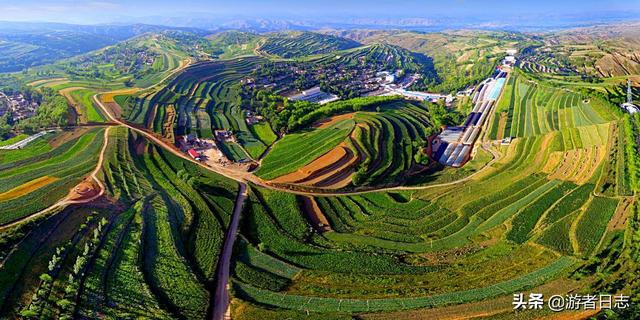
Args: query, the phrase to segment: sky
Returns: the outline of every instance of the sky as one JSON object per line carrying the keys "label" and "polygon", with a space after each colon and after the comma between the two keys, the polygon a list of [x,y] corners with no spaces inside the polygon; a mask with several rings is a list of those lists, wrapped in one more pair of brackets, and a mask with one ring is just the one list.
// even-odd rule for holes
{"label": "sky", "polygon": [[28,0],[12,1],[0,0],[0,20],[11,21],[63,22],[80,24],[125,23],[140,21],[147,23],[155,17],[179,18],[184,17],[214,20],[223,20],[237,17],[242,18],[327,20],[352,19],[394,19],[409,18],[432,19],[463,18],[479,18],[487,20],[495,20],[506,16],[512,19],[542,19],[548,16],[560,19],[583,16],[628,16],[640,18],[640,0],[593,0],[569,1],[561,0],[511,1],[495,0],[471,1],[473,0],[430,1],[405,0],[399,1],[379,0],[358,1],[340,0],[322,0],[318,1],[284,0],[275,1],[241,0],[212,1],[196,0],[166,1],[138,0],[102,0],[94,1],[46,0]]}

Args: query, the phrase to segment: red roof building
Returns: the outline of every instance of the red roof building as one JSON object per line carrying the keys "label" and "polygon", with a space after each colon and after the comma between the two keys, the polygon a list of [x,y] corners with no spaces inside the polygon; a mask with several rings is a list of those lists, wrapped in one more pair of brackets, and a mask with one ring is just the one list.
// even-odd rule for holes
{"label": "red roof building", "polygon": [[198,160],[199,160],[200,155],[195,151],[195,149],[191,148],[193,149],[189,149],[187,152],[193,159]]}

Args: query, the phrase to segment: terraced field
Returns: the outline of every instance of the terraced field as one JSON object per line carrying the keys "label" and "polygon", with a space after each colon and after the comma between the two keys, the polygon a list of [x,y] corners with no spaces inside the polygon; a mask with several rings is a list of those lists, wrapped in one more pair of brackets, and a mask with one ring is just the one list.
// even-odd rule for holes
{"label": "terraced field", "polygon": [[272,55],[287,58],[293,58],[319,54],[324,54],[332,52],[354,48],[360,46],[358,42],[351,40],[334,36],[321,34],[312,32],[281,32],[273,35],[269,35],[264,43],[257,49],[268,55]]}
{"label": "terraced field", "polygon": [[270,152],[263,160],[256,174],[263,179],[273,180],[273,183],[325,188],[343,188],[348,186],[375,185],[400,182],[406,179],[412,170],[418,168],[414,155],[422,152],[432,128],[429,112],[421,105],[402,101],[387,103],[375,108],[379,111],[367,110],[348,115],[352,119],[342,119],[338,116],[328,124],[305,132],[286,135],[282,140],[276,143]]}
{"label": "terraced field", "polygon": [[[626,156],[617,141],[625,138],[618,127],[623,125],[616,114],[586,102],[578,94],[544,87],[512,78],[508,90],[523,90],[514,104],[517,116],[510,122],[510,128],[518,128],[511,144],[498,147],[502,157],[481,172],[462,182],[419,190],[377,192],[340,196],[297,196],[255,187],[246,209],[241,233],[246,242],[238,246],[233,288],[237,299],[233,304],[234,319],[255,319],[261,315],[279,315],[337,318],[368,314],[377,315],[384,311],[443,307],[448,304],[463,304],[491,297],[496,298],[563,277],[580,266],[579,259],[592,257],[606,246],[613,235],[606,227],[612,217],[622,211],[620,198],[629,190],[621,176],[629,168],[611,160]],[[355,154],[380,164],[391,158],[394,168],[411,157],[400,155],[404,149],[393,136],[416,137],[428,127],[428,122],[419,127],[420,112],[408,104],[372,112],[359,112],[304,134],[320,135],[324,130],[353,121],[355,125],[349,137]],[[263,162],[265,174],[298,169],[273,180],[282,183],[284,178],[310,176],[296,182],[315,181],[324,173],[317,162],[270,164],[268,155]],[[338,147],[318,158],[331,163],[346,163],[349,154],[336,151],[350,147],[336,138],[334,144]],[[384,150],[377,137],[389,135],[394,152],[378,159],[372,150]],[[562,126],[550,125],[555,116],[537,117],[531,110],[549,107],[549,114],[560,115]],[[307,136],[293,136],[282,150],[292,151],[294,139],[314,141]],[[512,97],[506,93],[497,104],[508,107]],[[369,170],[365,176],[378,185],[381,181]],[[552,96],[563,105],[541,101]],[[405,130],[394,129],[393,123],[405,123]],[[283,264],[292,270],[284,274],[278,271]],[[260,260],[248,258],[261,251]],[[608,194],[599,194],[604,187]],[[482,268],[473,264],[482,261]],[[308,172],[313,165],[317,171]]]}
{"label": "terraced field", "polygon": [[[59,79],[32,83],[65,91],[81,113],[82,122],[104,122],[104,115],[92,109],[94,93],[116,88],[100,98],[114,114],[132,124],[110,123],[105,159],[97,177],[104,186],[104,195],[87,204],[73,204],[6,228],[1,226],[39,210],[66,195],[96,164],[98,152],[104,144],[104,128],[91,126],[44,136],[23,149],[0,152],[0,317],[34,319],[103,318],[206,319],[229,294],[232,319],[411,319],[496,317],[502,319],[535,317],[530,313],[512,311],[512,293],[541,291],[547,294],[620,292],[623,280],[635,275],[638,240],[625,231],[637,232],[638,207],[634,193],[640,189],[638,134],[640,116],[626,116],[598,96],[569,86],[560,89],[535,80],[517,67],[511,74],[485,137],[481,136],[471,152],[472,159],[461,169],[443,168],[427,157],[430,138],[444,121],[432,104],[384,98],[360,108],[345,108],[322,120],[316,116],[327,110],[319,108],[291,121],[296,128],[278,137],[267,122],[247,124],[247,105],[240,83],[266,58],[254,57],[197,62],[156,87],[150,85],[165,78],[159,75],[179,66],[168,55],[152,65],[153,72],[136,80],[149,85],[147,89],[127,88],[117,81],[88,86],[82,81]],[[182,158],[169,146],[180,135],[191,134],[211,140],[218,129],[232,131],[238,142],[222,141],[219,148],[232,160],[253,158],[258,170],[247,172],[224,166],[200,165]],[[422,56],[410,55],[394,46],[373,45],[365,49],[312,58],[318,61],[341,60],[343,64],[379,61],[417,67]],[[343,46],[303,33],[291,39],[274,37],[260,48],[281,56],[331,52]],[[491,62],[499,57],[492,40],[486,35],[486,48],[475,46],[451,57],[461,61],[481,59],[480,53],[491,54]],[[237,39],[258,45],[258,36],[236,34]],[[229,291],[218,292],[226,287],[225,270],[230,272]],[[149,140],[143,130],[161,138]],[[275,111],[286,112],[285,100]],[[485,70],[469,71],[472,78]],[[360,101],[347,99],[342,106]],[[513,138],[507,145],[498,140]],[[231,257],[228,271],[225,257]]]}
{"label": "terraced field", "polygon": [[61,89],[60,93],[65,96],[70,103],[76,110],[80,123],[97,123],[104,122],[106,119],[94,104],[92,98],[97,93],[90,89],[69,87],[71,88]]}
{"label": "terraced field", "polygon": [[496,113],[490,132],[490,139],[502,139],[508,137],[528,137],[543,134],[554,131],[561,131],[567,142],[579,147],[583,146],[582,137],[586,140],[583,144],[592,145],[591,141],[595,139],[598,143],[607,138],[602,135],[608,130],[603,125],[613,120],[610,112],[601,104],[579,94],[563,89],[552,88],[529,79],[520,72],[510,77],[505,88],[504,97],[499,102],[496,109]]}
{"label": "terraced field", "polygon": [[[508,156],[494,164],[491,170],[472,180],[456,185],[419,191],[382,192],[338,197],[315,197],[316,210],[306,206],[301,198],[288,194],[256,188],[245,213],[246,220],[241,233],[249,242],[236,248],[240,254],[236,263],[234,287],[238,299],[235,303],[236,317],[240,319],[254,319],[249,310],[266,306],[289,310],[292,314],[308,312],[333,316],[404,309],[431,308],[453,303],[464,303],[498,296],[549,281],[572,269],[577,260],[573,256],[588,256],[596,252],[606,232],[606,223],[616,211],[618,199],[594,197],[595,183],[600,177],[600,172],[594,171],[583,185],[574,180],[565,182],[544,174],[546,162],[555,151],[546,145],[556,135],[552,133],[538,137],[517,139],[505,151]],[[282,264],[298,267],[285,274],[278,272]],[[256,251],[262,251],[260,260],[248,258]],[[482,277],[474,272],[482,261]]]}
{"label": "terraced field", "polygon": [[[99,153],[103,143],[103,129],[91,129],[79,135],[63,133],[50,134],[33,142],[23,149],[15,150],[0,150],[0,213],[0,224],[4,224],[30,215],[48,207],[66,196],[73,187],[95,168]],[[59,139],[63,142],[54,142]]]}
{"label": "terraced field", "polygon": [[[118,203],[89,206],[71,206],[49,217],[43,217],[28,234],[6,233],[22,239],[17,251],[3,251],[3,263],[0,267],[0,293],[3,297],[0,309],[3,314],[24,314],[56,318],[76,313],[89,318],[104,315],[117,318],[139,316],[169,319],[182,318],[205,318],[210,298],[206,285],[213,279],[224,231],[229,221],[237,186],[232,182],[163,151],[122,127],[111,129],[105,163],[100,174],[109,198]],[[57,175],[56,167],[65,167],[64,159],[74,155],[77,159],[82,153],[91,154],[89,147],[100,146],[101,130],[92,130],[78,139],[51,151],[59,155],[51,158],[55,166],[38,164],[51,175]],[[22,278],[33,272],[43,276],[21,283]],[[4,184],[18,184],[14,175],[8,175]],[[79,167],[65,165],[70,169],[80,172]],[[17,168],[2,169],[10,174]]]}
{"label": "terraced field", "polygon": [[245,120],[245,115],[238,98],[240,88],[239,81],[255,67],[260,58],[245,58],[228,61],[208,62],[192,65],[165,87],[157,91],[147,91],[135,96],[122,95],[115,97],[115,101],[122,107],[124,118],[134,124],[140,125],[166,137],[174,135],[194,134],[203,138],[213,138],[213,130],[230,130],[234,132],[238,142],[227,142],[223,150],[229,158],[236,160],[251,158],[257,159],[266,149],[268,143],[273,141],[273,133],[264,125],[252,130]]}

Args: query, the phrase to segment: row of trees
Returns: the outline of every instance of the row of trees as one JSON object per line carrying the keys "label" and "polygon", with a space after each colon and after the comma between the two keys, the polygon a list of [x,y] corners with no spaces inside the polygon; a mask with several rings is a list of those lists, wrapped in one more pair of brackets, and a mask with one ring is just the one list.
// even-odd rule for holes
{"label": "row of trees", "polygon": [[640,124],[640,115],[636,113],[632,116],[628,115],[624,115],[625,152],[630,184],[632,190],[636,191],[640,190],[640,156],[638,153],[638,138],[636,133]]}
{"label": "row of trees", "polygon": [[[89,261],[96,251],[102,239],[108,220],[102,217],[97,223],[91,233],[87,234],[87,238],[82,248],[76,248],[79,252],[67,276],[66,282],[61,276],[66,262],[67,257],[72,251],[72,246],[78,245],[71,241],[60,247],[56,248],[56,253],[52,255],[48,265],[48,270],[40,275],[40,284],[38,289],[32,297],[31,302],[27,307],[20,311],[20,315],[27,319],[52,318],[56,313],[58,319],[73,319],[76,307],[77,296],[80,290],[81,281],[85,274]],[[89,225],[95,222],[96,216],[92,215],[87,217],[86,223],[81,224],[75,237],[82,237],[89,229]],[[57,286],[53,282],[59,282]]]}

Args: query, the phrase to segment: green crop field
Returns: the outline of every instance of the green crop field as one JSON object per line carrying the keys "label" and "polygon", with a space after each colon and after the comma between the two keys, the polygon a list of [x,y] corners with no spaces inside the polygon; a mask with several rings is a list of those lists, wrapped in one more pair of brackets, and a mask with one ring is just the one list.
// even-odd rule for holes
{"label": "green crop field", "polygon": [[270,35],[264,43],[257,49],[267,54],[278,56],[285,58],[290,58],[329,53],[330,52],[354,48],[360,46],[359,42],[338,37],[310,32],[282,32],[274,35]]}
{"label": "green crop field", "polygon": [[103,129],[93,129],[80,137],[66,142],[53,149],[46,141],[54,136],[44,139],[39,139],[30,144],[26,148],[18,150],[0,150],[0,156],[2,160],[0,167],[2,188],[0,186],[0,219],[1,223],[6,223],[37,212],[46,208],[66,196],[70,189],[74,186],[95,167],[99,152],[103,142]]}
{"label": "green crop field", "polygon": [[162,125],[166,120],[164,116],[167,106],[174,105],[177,113],[175,128],[175,135],[182,135],[192,133],[204,138],[213,138],[212,130],[230,130],[236,135],[239,146],[229,142],[223,149],[230,159],[237,160],[250,157],[255,159],[266,150],[267,146],[273,135],[268,126],[255,130],[249,127],[246,121],[244,112],[237,100],[238,91],[237,82],[254,67],[260,59],[252,58],[245,58],[221,62],[211,62],[194,65],[188,68],[164,88],[156,92],[148,92],[136,97],[118,96],[116,100],[126,112],[124,116],[130,122],[142,125],[160,133]]}
{"label": "green crop field", "polygon": [[[491,138],[495,139],[499,137],[527,137],[559,130],[566,134],[586,126],[602,124],[613,120],[606,109],[600,104],[591,102],[588,98],[565,89],[556,89],[543,84],[537,84],[516,72],[509,80],[505,88],[505,95],[496,108],[496,114],[491,131]],[[585,133],[592,132],[598,137],[598,130],[587,129]]]}
{"label": "green crop field", "polygon": [[[637,194],[640,189],[640,114],[630,114],[617,106],[623,102],[628,77],[631,81],[631,100],[637,101],[637,61],[630,52],[637,47],[635,29],[613,26],[536,33],[466,30],[431,32],[323,28],[318,31],[272,31],[279,22],[239,23],[241,31],[219,31],[139,25],[128,39],[37,67],[62,52],[42,53],[43,47],[1,38],[0,51],[34,64],[21,72],[0,75],[7,101],[19,90],[43,104],[34,117],[49,118],[49,98],[72,120],[74,108],[79,120],[29,126],[29,120],[0,116],[0,146],[7,146],[43,130],[53,131],[16,150],[0,150],[0,319],[210,319],[223,312],[238,320],[314,319],[429,319],[581,317],[635,319],[637,311],[640,211]],[[473,107],[471,101],[485,78],[506,76],[505,87],[489,110],[476,138],[462,167],[446,166],[434,158],[437,137],[446,127],[463,126]],[[548,310],[513,311],[513,294],[531,292],[557,295],[621,293],[632,297],[631,307],[596,313],[552,313]],[[391,92],[396,88],[442,94],[446,99],[420,102]],[[313,97],[300,99],[316,87],[340,99],[321,104]],[[516,49],[517,64],[510,66],[502,62],[509,48]],[[184,151],[191,147],[201,154],[197,161]],[[402,20],[401,26],[419,26],[420,20]],[[82,197],[85,187],[100,193]],[[11,67],[0,57],[0,69]],[[98,106],[93,96],[105,98]]]}
{"label": "green crop field", "polygon": [[293,171],[332,149],[345,139],[350,133],[354,126],[354,121],[350,120],[344,120],[322,129],[315,129],[308,132],[296,133],[287,135],[280,141],[275,146],[264,161],[257,174],[266,179],[274,178]]}
{"label": "green crop field", "polygon": [[97,109],[92,100],[93,95],[97,92],[87,89],[80,89],[78,90],[74,90],[69,93],[73,98],[76,102],[80,104],[82,112],[83,112],[82,116],[85,117],[88,122],[104,122],[105,119],[101,112]]}
{"label": "green crop field", "polygon": [[[32,288],[13,284],[0,287],[3,295],[11,296],[16,302],[2,312],[34,312],[48,317],[61,316],[74,310],[86,317],[105,314],[115,317],[148,316],[153,313],[154,318],[202,318],[206,315],[209,296],[206,283],[213,278],[225,228],[228,223],[237,187],[235,183],[200,168],[137,138],[125,128],[114,128],[109,134],[110,141],[100,175],[110,198],[118,200],[123,206],[95,210],[98,214],[92,214],[90,208],[79,208],[92,217],[67,246],[61,241],[51,242],[48,254],[40,254],[39,260],[33,262],[40,272],[53,279],[51,284],[41,282],[40,288],[55,288],[46,296],[32,296]],[[20,165],[2,170],[7,173],[5,190],[27,178],[44,172],[59,174],[67,180],[82,172],[77,165],[70,166],[68,161],[82,157],[90,159],[96,155],[92,150],[101,148],[102,129],[94,129],[80,138],[53,149],[39,160],[28,158]],[[12,210],[23,208],[22,215],[31,213],[25,209],[46,204],[9,201],[0,205],[11,205],[11,209],[3,211],[2,221],[7,222],[17,218]],[[75,228],[73,224],[64,227],[63,216],[81,222],[84,218],[72,207],[51,217],[58,228]],[[0,268],[18,267],[19,251],[8,252],[8,263]],[[84,288],[73,295],[64,287]],[[131,153],[137,143],[144,154]],[[66,300],[75,301],[69,306],[58,301]],[[46,190],[46,194],[54,195],[56,191]],[[82,269],[75,272],[75,265]],[[21,170],[29,170],[28,176]],[[95,157],[90,162],[95,165]],[[55,250],[58,243],[61,249]]]}
{"label": "green crop field", "polygon": [[[369,108],[355,113],[352,120],[342,120],[324,128],[289,134],[277,142],[265,158],[256,174],[265,179],[272,179],[293,172],[333,149],[341,142],[345,143],[354,153],[359,155],[358,170],[352,178],[354,185],[373,185],[385,183],[397,183],[405,180],[410,170],[416,167],[415,155],[420,152],[432,130],[432,121],[430,113],[424,106],[403,101],[381,102],[374,108]],[[326,163],[327,168],[332,163]]]}

